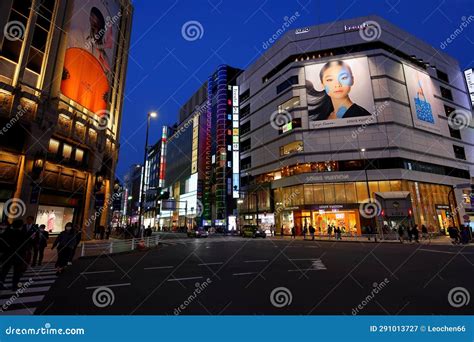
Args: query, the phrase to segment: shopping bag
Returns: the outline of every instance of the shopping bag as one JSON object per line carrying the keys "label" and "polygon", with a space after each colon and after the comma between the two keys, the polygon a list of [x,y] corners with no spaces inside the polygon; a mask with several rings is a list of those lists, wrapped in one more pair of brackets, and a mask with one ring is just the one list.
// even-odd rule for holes
{"label": "shopping bag", "polygon": [[425,97],[423,95],[423,99],[421,99],[418,94],[417,97],[413,100],[415,100],[415,106],[417,118],[422,121],[434,124],[434,119],[431,106],[429,102],[427,102]]}

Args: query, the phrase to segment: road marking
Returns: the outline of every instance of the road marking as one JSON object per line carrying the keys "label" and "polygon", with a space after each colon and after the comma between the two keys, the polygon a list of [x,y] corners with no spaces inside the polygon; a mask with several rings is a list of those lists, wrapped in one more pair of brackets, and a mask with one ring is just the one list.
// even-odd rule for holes
{"label": "road marking", "polygon": [[463,252],[465,253],[454,252],[444,251],[428,249],[423,249],[421,248],[417,250],[422,251],[424,251],[437,253],[450,254],[472,254],[474,253],[469,253]]}
{"label": "road marking", "polygon": [[156,267],[150,267],[144,268],[144,270],[148,270],[163,269],[170,269],[174,267],[175,266],[158,266]]}
{"label": "road marking", "polygon": [[243,262],[250,263],[256,263],[263,262],[267,262],[270,260],[263,259],[259,260],[247,260]]}
{"label": "road marking", "polygon": [[82,275],[91,274],[109,273],[115,272],[115,270],[105,270],[103,271],[97,271],[85,272],[81,272]]}
{"label": "road marking", "polygon": [[197,265],[200,266],[205,266],[216,265],[220,265],[224,263],[222,262],[214,262],[212,263],[202,263]]}
{"label": "road marking", "polygon": [[[33,287],[23,288],[22,291],[24,293],[30,293],[41,292],[45,292],[49,290],[50,288],[50,286],[45,286],[43,287]],[[1,295],[12,295],[16,293],[16,291],[12,291],[11,290],[4,292],[2,291]]]}
{"label": "road marking", "polygon": [[36,309],[36,307],[32,308],[26,308],[14,310],[11,310],[5,311],[6,314],[11,315],[30,315],[34,313]]}
{"label": "road marking", "polygon": [[118,284],[104,285],[94,286],[86,287],[86,289],[94,289],[102,287],[114,287],[129,286],[132,284],[130,283],[121,283],[123,284]]}
{"label": "road marking", "polygon": [[299,259],[288,259],[291,261],[314,261],[318,259],[315,258],[303,258]]}
{"label": "road marking", "polygon": [[166,281],[182,281],[187,280],[200,279],[204,278],[201,276],[197,276],[199,277],[195,277],[179,278],[169,279]]}
{"label": "road marking", "polygon": [[248,275],[255,274],[258,272],[243,272],[241,273],[234,273],[233,276],[237,276]]}

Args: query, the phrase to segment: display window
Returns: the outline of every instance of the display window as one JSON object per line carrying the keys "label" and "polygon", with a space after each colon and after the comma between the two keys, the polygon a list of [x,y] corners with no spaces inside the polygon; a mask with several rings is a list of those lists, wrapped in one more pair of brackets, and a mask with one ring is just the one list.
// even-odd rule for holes
{"label": "display window", "polygon": [[74,208],[65,207],[49,206],[39,205],[35,223],[39,225],[43,224],[46,226],[46,230],[51,233],[58,233],[64,230],[64,227],[67,222],[72,222],[74,215]]}

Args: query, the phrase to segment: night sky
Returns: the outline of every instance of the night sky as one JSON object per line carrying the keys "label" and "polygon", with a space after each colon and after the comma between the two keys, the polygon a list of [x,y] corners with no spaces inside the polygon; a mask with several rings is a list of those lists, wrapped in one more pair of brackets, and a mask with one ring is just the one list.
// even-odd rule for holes
{"label": "night sky", "polygon": [[[226,64],[243,69],[254,62],[264,52],[263,45],[285,22],[285,17],[290,17],[298,12],[299,16],[289,29],[302,27],[373,14],[381,16],[437,48],[474,12],[474,0],[344,0],[328,1],[304,0],[290,1],[240,0],[236,1],[222,0],[134,0],[134,17],[121,132],[121,144],[117,174],[121,180],[131,163],[142,163],[146,124],[146,112],[153,110],[159,111],[159,117],[151,122],[150,144],[158,141],[162,125],[176,123],[180,106],[190,97],[215,69],[220,64]],[[444,51],[458,60],[462,69],[474,67],[474,19]],[[193,41],[184,40],[181,26],[190,21],[198,21],[203,27],[202,37]]]}

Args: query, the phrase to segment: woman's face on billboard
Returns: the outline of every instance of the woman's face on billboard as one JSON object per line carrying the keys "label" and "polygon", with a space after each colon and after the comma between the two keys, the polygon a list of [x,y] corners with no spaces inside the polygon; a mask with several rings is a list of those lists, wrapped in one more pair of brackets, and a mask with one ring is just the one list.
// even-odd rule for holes
{"label": "woman's face on billboard", "polygon": [[353,77],[351,72],[348,68],[343,65],[334,64],[327,69],[325,71],[322,78],[322,83],[327,94],[329,97],[337,99],[342,99],[347,97],[350,91],[353,84]]}

